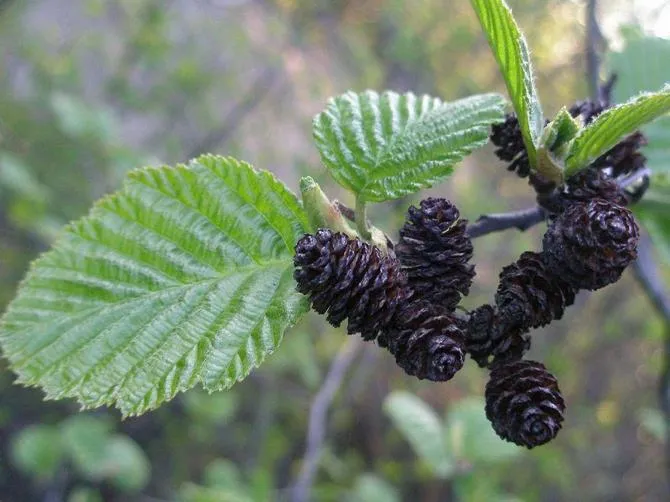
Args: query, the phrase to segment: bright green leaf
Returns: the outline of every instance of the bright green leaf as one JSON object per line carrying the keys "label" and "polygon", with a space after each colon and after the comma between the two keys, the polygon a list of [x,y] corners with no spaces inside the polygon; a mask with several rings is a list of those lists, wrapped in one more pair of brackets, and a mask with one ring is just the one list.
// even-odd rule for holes
{"label": "bright green leaf", "polygon": [[446,420],[445,431],[445,436],[450,449],[459,459],[464,459],[473,463],[484,462],[499,462],[509,460],[521,454],[524,450],[513,444],[500,439],[493,430],[484,412],[485,404],[481,398],[468,398],[460,401],[450,407]]}
{"label": "bright green leaf", "polygon": [[325,110],[314,118],[314,137],[323,162],[340,184],[357,194],[361,200],[379,202],[398,198],[435,184],[450,174],[454,165],[475,149],[484,145],[488,140],[490,125],[501,120],[503,116],[504,99],[496,94],[478,95],[449,103],[425,95],[418,97],[411,93],[401,94],[386,92],[380,95],[370,90],[359,94],[350,92],[330,100]]}
{"label": "bright green leaf", "polygon": [[[609,56],[608,66],[611,71],[617,74],[617,80],[613,90],[614,102],[623,102],[647,89],[661,88],[670,78],[667,62],[670,61],[670,40],[651,36],[629,36],[621,52],[614,53]],[[670,117],[664,117],[642,128],[648,140],[648,145],[644,147],[643,152],[647,158],[646,166],[656,172],[670,172]]]}
{"label": "bright green leaf", "polygon": [[528,153],[531,166],[535,165],[536,148],[544,126],[543,112],[535,86],[532,66],[526,41],[514,19],[511,10],[504,0],[470,0],[478,16],[506,84],[510,98],[518,118],[524,141]]}
{"label": "bright green leaf", "polygon": [[598,116],[586,127],[580,131],[571,144],[566,160],[566,174],[571,175],[586,167],[593,161],[616,145],[623,137],[635,131],[644,125],[670,112],[670,85],[655,93],[644,93],[623,104],[610,108]]}
{"label": "bright green leaf", "polygon": [[27,474],[33,475],[40,479],[45,480],[52,478],[61,464],[64,452],[58,429],[54,427],[43,425],[37,425],[23,429],[13,438],[11,451],[14,464]]}
{"label": "bright green leaf", "polygon": [[293,246],[309,225],[299,200],[269,172],[256,172],[251,166],[228,157],[203,156],[186,166],[151,168],[133,171],[121,191],[98,202],[89,216],[68,226],[51,250],[35,262],[0,324],[0,345],[22,384],[42,387],[49,398],[75,397],[83,406],[117,405],[125,415],[141,414],[200,382],[208,390],[226,389],[240,380],[277,348],[285,331],[308,309],[306,298],[296,292],[292,272]]}
{"label": "bright green leaf", "polygon": [[454,459],[447,449],[444,439],[442,423],[438,415],[423,401],[419,398],[406,392],[397,391],[390,394],[386,399],[384,405],[385,412],[389,415],[393,423],[411,445],[417,454],[431,469],[438,477],[447,478],[454,473],[455,465]]}

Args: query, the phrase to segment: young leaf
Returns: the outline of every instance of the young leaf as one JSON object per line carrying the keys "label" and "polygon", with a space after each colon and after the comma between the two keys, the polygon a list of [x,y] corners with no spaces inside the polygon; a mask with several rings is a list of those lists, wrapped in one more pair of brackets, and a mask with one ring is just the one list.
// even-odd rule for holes
{"label": "young leaf", "polygon": [[361,201],[378,202],[395,199],[433,185],[450,174],[453,166],[468,154],[488,141],[490,125],[501,120],[503,116],[504,99],[496,94],[478,95],[446,104],[437,98],[387,92],[380,95],[370,90],[360,94],[350,92],[330,100],[325,110],[314,118],[314,137],[323,162],[337,182],[357,194]]}
{"label": "young leaf", "polygon": [[296,292],[292,274],[292,257],[295,242],[309,225],[299,200],[269,172],[257,172],[250,165],[230,158],[203,155],[186,166],[151,168],[131,172],[121,191],[98,202],[90,215],[68,226],[51,251],[36,260],[0,324],[0,345],[22,384],[42,387],[50,399],[74,397],[85,407],[116,405],[124,415],[141,414],[200,382],[206,390],[225,389],[243,378],[280,344],[284,330],[308,309],[304,297]]}
{"label": "young leaf", "polygon": [[511,10],[504,0],[470,0],[473,6],[482,26],[506,84],[511,101],[518,118],[531,166],[535,166],[536,148],[544,126],[543,112],[535,86],[532,66],[526,41],[514,19]]}
{"label": "young leaf", "polygon": [[566,160],[566,175],[571,175],[586,167],[594,160],[617,144],[622,138],[638,129],[642,126],[670,112],[670,86],[666,86],[659,92],[642,94],[623,104],[610,108],[597,117],[591,124],[580,131],[570,146]]}
{"label": "young leaf", "polygon": [[[613,90],[614,102],[623,102],[639,94],[642,90],[661,88],[669,79],[667,64],[670,59],[670,40],[666,39],[638,34],[629,34],[626,38],[625,45],[621,52],[614,53],[609,56],[608,66],[611,72],[617,74],[617,80]],[[642,151],[647,159],[646,166],[655,172],[663,172],[670,173],[670,115],[659,119],[641,128],[649,142]]]}
{"label": "young leaf", "polygon": [[384,409],[395,425],[411,445],[417,454],[431,469],[437,477],[446,478],[452,475],[456,467],[454,459],[447,450],[443,434],[443,428],[440,418],[426,403],[419,398],[406,392],[396,391],[387,397],[384,404]]}

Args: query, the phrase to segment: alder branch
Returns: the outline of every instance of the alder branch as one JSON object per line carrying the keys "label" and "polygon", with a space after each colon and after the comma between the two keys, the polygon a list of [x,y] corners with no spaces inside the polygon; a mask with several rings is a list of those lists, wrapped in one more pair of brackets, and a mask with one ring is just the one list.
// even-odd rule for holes
{"label": "alder branch", "polygon": [[481,215],[476,222],[467,227],[467,235],[471,238],[477,238],[492,233],[515,228],[521,231],[525,231],[544,220],[546,216],[545,210],[538,206],[522,210],[504,213]]}
{"label": "alder branch", "polygon": [[328,413],[330,406],[346,375],[348,370],[363,346],[362,340],[358,337],[350,337],[348,341],[342,346],[334,359],[321,387],[315,396],[310,409],[306,449],[302,466],[293,490],[292,502],[309,502],[311,489],[316,474],[321,453],[326,434]]}

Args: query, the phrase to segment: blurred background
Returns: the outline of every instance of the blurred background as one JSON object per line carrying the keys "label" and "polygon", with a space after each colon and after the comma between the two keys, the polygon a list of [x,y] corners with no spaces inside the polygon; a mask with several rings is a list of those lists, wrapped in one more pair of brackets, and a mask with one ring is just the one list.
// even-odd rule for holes
{"label": "blurred background", "polygon": [[[122,421],[117,411],[104,409],[80,413],[75,402],[43,402],[41,391],[12,386],[13,376],[0,358],[0,502],[186,501],[193,502],[294,500],[292,488],[303,475],[309,409],[336,355],[352,359],[330,410],[309,501],[670,501],[665,447],[668,427],[658,407],[658,379],[665,363],[663,348],[666,327],[629,270],[618,284],[594,294],[581,294],[563,319],[535,333],[530,358],[543,361],[557,376],[569,407],[564,428],[554,442],[529,452],[496,439],[481,410],[486,374],[470,362],[449,384],[423,383],[404,375],[386,352],[364,344],[345,346],[348,337],[312,314],[286,335],[281,349],[247,379],[228,392],[208,395],[195,388],[147,415]],[[277,174],[295,191],[299,177],[309,172],[337,199],[352,202],[326,175],[311,140],[311,120],[331,95],[369,88],[428,93],[448,100],[505,87],[468,1],[427,0],[0,0],[0,312],[11,298],[30,261],[47,247],[62,224],[85,214],[93,200],[118,188],[126,171],[139,166],[178,163],[205,152],[232,155]],[[585,54],[586,2],[575,0],[509,0],[533,52],[539,89],[547,115],[588,95]],[[655,65],[661,83],[670,75],[670,1],[608,0],[596,12],[610,51],[603,64],[619,71],[628,88],[649,74],[625,65],[651,57],[646,42],[665,52]],[[452,177],[430,192],[454,200],[466,218],[528,207],[534,198],[526,182],[508,173],[487,147],[461,165]],[[511,231],[475,241],[477,277],[466,308],[492,300],[500,269],[527,249],[538,249],[543,227],[521,234]],[[418,197],[371,208],[373,220],[394,236],[409,205]],[[666,285],[670,277],[667,263],[660,272]]]}

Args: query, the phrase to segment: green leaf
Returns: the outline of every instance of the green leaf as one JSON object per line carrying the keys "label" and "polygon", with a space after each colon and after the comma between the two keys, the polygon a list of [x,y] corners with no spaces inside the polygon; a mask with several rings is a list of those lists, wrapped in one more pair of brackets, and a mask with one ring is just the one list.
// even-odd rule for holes
{"label": "green leaf", "polygon": [[452,173],[453,166],[468,154],[488,141],[490,125],[503,119],[504,98],[495,94],[478,95],[449,103],[425,95],[418,97],[411,93],[401,94],[386,92],[380,95],[371,90],[359,94],[351,92],[329,100],[326,110],[316,116],[313,125],[314,137],[323,162],[337,182],[357,194],[359,200],[377,202],[395,199],[433,185]]}
{"label": "green leaf", "polygon": [[571,175],[586,167],[593,161],[616,145],[623,137],[635,131],[644,125],[664,115],[670,111],[670,86],[666,86],[662,90],[655,93],[644,93],[623,104],[611,108],[602,113],[583,129],[579,133],[571,143],[566,160],[566,175]]}
{"label": "green leaf", "polygon": [[100,201],[88,216],[68,226],[51,250],[35,262],[0,325],[0,345],[22,384],[42,387],[50,399],[74,397],[85,407],[116,405],[124,415],[138,414],[156,407],[199,382],[209,391],[227,388],[240,380],[277,348],[285,330],[309,308],[304,296],[296,292],[291,268],[295,243],[309,225],[299,200],[269,172],[257,172],[250,165],[230,158],[203,156],[184,166],[141,169],[130,173],[122,191]]}
{"label": "green leaf", "polygon": [[[670,59],[670,40],[651,36],[629,35],[621,52],[611,54],[608,58],[608,66],[611,71],[617,74],[617,82],[613,89],[613,95],[616,102],[623,102],[647,89],[661,88],[670,78],[668,71],[667,63]],[[655,172],[670,172],[670,117],[664,117],[642,128],[650,144],[644,147],[643,152],[647,158],[646,166]]]}
{"label": "green leaf", "polygon": [[531,166],[535,166],[536,147],[541,136],[544,125],[543,113],[535,86],[532,66],[526,41],[514,19],[511,10],[504,0],[471,0],[506,84],[509,95],[518,118],[524,141],[528,153]]}
{"label": "green leaf", "polygon": [[484,412],[485,406],[484,400],[479,398],[467,398],[458,402],[450,408],[446,419],[445,436],[450,449],[457,458],[467,460],[472,463],[485,462],[503,462],[519,456],[524,450],[513,444],[502,440],[494,432]]}
{"label": "green leaf", "polygon": [[24,429],[13,439],[11,452],[14,464],[26,473],[31,474],[42,480],[47,480],[53,477],[61,463],[64,451],[58,429],[54,427],[45,425],[36,425]]}
{"label": "green leaf", "polygon": [[447,478],[453,475],[456,466],[453,457],[447,449],[444,439],[442,423],[438,415],[423,401],[419,398],[406,392],[397,391],[390,394],[385,400],[384,408],[394,424],[410,444],[417,454],[431,469],[437,477]]}

